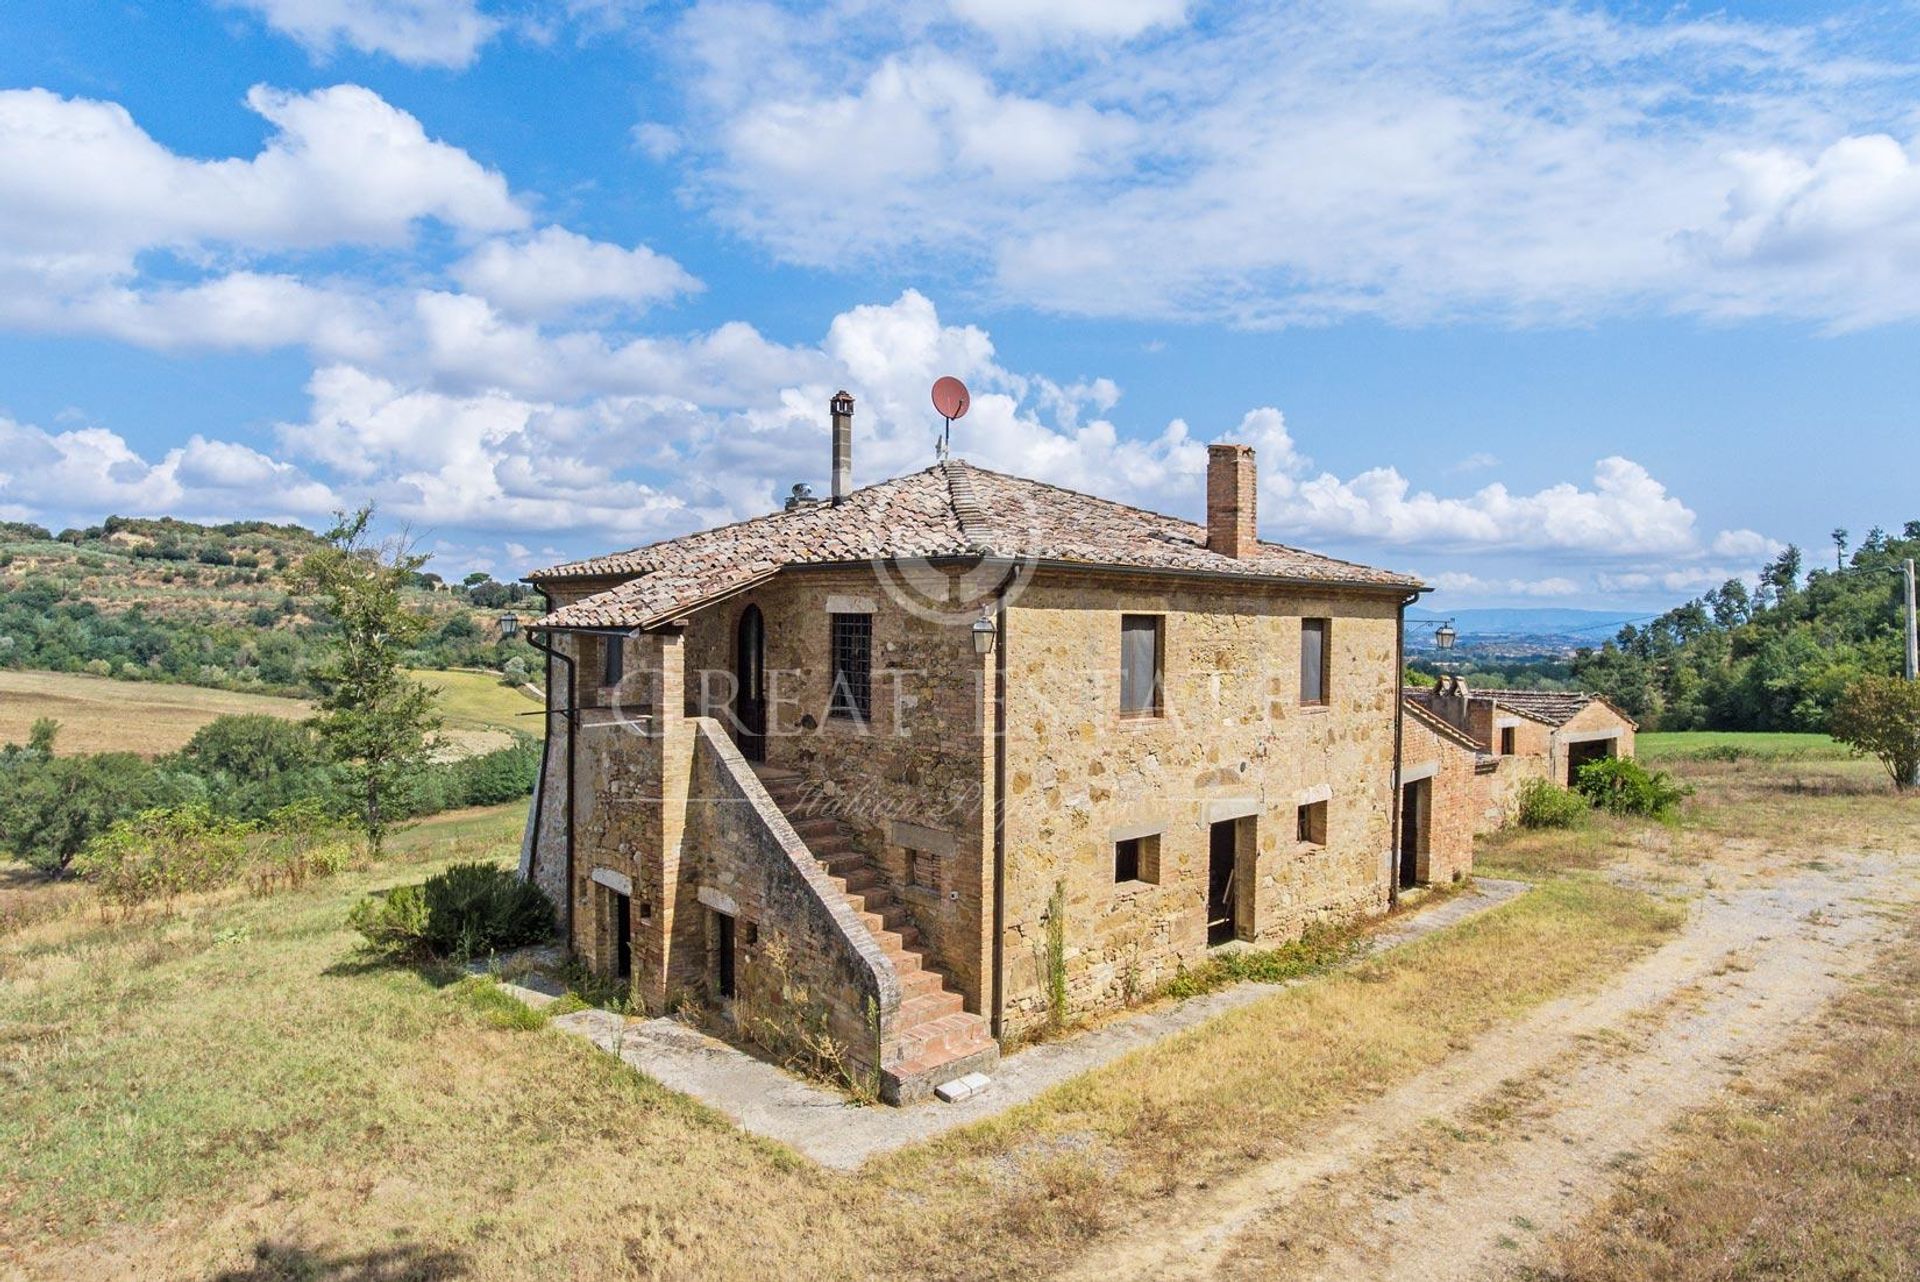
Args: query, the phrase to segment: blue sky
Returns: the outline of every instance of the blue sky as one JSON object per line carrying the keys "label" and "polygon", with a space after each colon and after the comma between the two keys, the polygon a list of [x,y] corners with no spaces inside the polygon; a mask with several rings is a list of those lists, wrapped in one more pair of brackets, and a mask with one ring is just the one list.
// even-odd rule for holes
{"label": "blue sky", "polygon": [[1726,6],[1710,10],[1409,0],[1241,8],[1192,0],[910,0],[901,4],[631,3],[620,0],[27,0],[0,13],[0,517],[76,525],[114,512],[303,519],[371,499],[452,569],[507,574],[768,509],[792,481],[826,481],[825,397],[841,385],[857,396],[856,479],[869,482],[931,462],[930,381],[954,372],[975,390],[957,449],[976,462],[1197,516],[1206,441],[1244,438],[1259,450],[1263,536],[1420,573],[1441,587],[1431,603],[1659,608],[1757,564],[1789,539],[1828,556],[1827,531],[1920,518],[1904,457],[1920,403],[1920,107],[1915,7]]}

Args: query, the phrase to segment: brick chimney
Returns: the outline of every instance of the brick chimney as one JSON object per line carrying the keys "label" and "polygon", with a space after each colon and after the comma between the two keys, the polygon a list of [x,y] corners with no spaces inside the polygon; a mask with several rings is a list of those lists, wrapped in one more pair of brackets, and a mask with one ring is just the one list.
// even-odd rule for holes
{"label": "brick chimney", "polygon": [[1245,444],[1221,443],[1209,446],[1207,481],[1207,545],[1210,550],[1238,559],[1253,555],[1257,546],[1256,507],[1256,475],[1253,449]]}
{"label": "brick chimney", "polygon": [[852,490],[851,455],[852,420],[854,399],[848,391],[841,390],[830,399],[832,449],[832,467],[831,500],[834,505],[841,504]]}

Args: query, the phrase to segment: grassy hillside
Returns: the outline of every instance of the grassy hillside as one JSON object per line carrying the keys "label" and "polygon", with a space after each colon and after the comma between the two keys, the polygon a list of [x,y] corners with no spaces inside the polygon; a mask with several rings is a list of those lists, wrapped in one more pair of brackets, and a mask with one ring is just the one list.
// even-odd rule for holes
{"label": "grassy hillside", "polygon": [[122,681],[86,674],[0,671],[0,743],[25,743],[33,721],[48,716],[61,722],[57,748],[62,755],[126,750],[150,757],[178,750],[202,726],[222,715],[259,713],[299,721],[311,714],[312,708],[303,700],[178,685]]}
{"label": "grassy hillside", "polygon": [[[295,696],[314,693],[308,674],[322,651],[331,624],[292,588],[290,573],[322,540],[304,527],[251,522],[206,526],[181,521],[110,518],[100,526],[54,534],[40,527],[0,522],[0,668],[68,672]],[[414,657],[416,667],[500,668],[516,657],[532,669],[534,656],[523,640],[500,641],[495,624],[500,609],[526,589],[489,581],[451,586],[423,573],[410,603],[432,621]]]}

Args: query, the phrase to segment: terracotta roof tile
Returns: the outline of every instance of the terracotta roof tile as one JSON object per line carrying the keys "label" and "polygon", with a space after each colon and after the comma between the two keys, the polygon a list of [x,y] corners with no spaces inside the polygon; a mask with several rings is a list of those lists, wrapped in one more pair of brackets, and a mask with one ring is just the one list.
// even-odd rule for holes
{"label": "terracotta roof tile", "polygon": [[1412,577],[1263,542],[1254,556],[1236,559],[1206,549],[1206,527],[1066,489],[990,471],[956,460],[855,491],[838,507],[827,503],[778,512],[621,553],[556,566],[527,576],[537,583],[584,578],[625,578],[626,582],[553,612],[535,627],[647,627],[667,622],[715,598],[750,586],[788,566],[923,557],[983,554],[1150,571],[1219,573],[1261,580],[1407,590],[1422,586]]}

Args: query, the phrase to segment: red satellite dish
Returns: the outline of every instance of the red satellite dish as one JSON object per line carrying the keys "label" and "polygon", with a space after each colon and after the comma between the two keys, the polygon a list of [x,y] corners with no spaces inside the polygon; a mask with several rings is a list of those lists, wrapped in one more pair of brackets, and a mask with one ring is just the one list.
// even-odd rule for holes
{"label": "red satellite dish", "polygon": [[970,402],[968,390],[960,380],[951,376],[943,376],[934,383],[932,389],[932,402],[937,411],[949,421],[963,417],[967,412]]}

